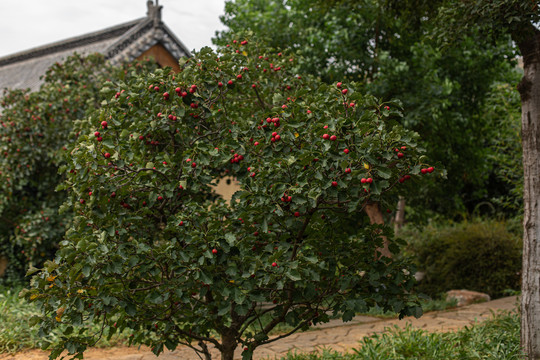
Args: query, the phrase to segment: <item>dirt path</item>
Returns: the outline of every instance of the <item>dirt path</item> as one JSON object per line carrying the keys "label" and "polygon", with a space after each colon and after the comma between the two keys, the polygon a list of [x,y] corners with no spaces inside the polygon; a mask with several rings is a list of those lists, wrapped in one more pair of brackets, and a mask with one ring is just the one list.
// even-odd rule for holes
{"label": "dirt path", "polygon": [[[393,319],[389,320],[382,320],[374,317],[358,316],[353,321],[346,323],[335,320],[321,326],[316,330],[295,334],[257,349],[255,359],[273,358],[283,356],[290,350],[300,352],[310,352],[322,347],[344,352],[356,347],[359,341],[365,336],[385,331],[386,328],[396,326],[402,328],[409,324],[414,327],[434,332],[453,331],[478,321],[486,320],[492,316],[492,312],[503,311],[513,311],[516,307],[517,301],[516,297],[508,297],[484,303],[466,306],[456,309],[427,313],[419,319],[409,318],[402,320]],[[174,351],[161,354],[158,358],[145,347],[139,349],[132,347],[118,347],[107,349],[91,349],[84,353],[84,359],[93,360],[198,360],[200,359],[190,348],[180,347]],[[31,350],[12,355],[0,355],[0,359],[19,360],[48,360],[48,353],[38,350]],[[240,350],[235,358],[241,359]]]}

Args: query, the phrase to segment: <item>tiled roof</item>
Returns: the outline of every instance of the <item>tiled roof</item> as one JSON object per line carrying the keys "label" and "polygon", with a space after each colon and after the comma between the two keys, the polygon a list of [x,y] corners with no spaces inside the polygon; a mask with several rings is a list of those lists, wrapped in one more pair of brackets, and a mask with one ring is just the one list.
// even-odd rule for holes
{"label": "tiled roof", "polygon": [[42,46],[0,58],[0,89],[7,88],[17,88],[22,89],[29,88],[33,91],[37,90],[42,82],[40,78],[52,64],[63,61],[68,56],[76,52],[80,54],[101,53],[114,64],[123,61],[130,61],[135,59],[151,47],[158,43],[162,45],[176,58],[191,55],[184,45],[161,20],[161,6],[155,5],[149,0],[148,5],[148,16],[143,18],[95,32]]}

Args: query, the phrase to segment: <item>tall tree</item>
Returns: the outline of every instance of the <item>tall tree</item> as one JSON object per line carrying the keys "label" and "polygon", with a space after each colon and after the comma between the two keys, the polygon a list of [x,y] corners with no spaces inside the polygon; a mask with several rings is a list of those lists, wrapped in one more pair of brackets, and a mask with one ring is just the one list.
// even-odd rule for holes
{"label": "tall tree", "polygon": [[438,30],[442,38],[456,40],[451,34],[460,34],[467,33],[473,27],[479,26],[487,39],[497,39],[509,35],[517,46],[522,57],[524,74],[517,87],[521,97],[521,113],[524,178],[524,222],[522,288],[521,307],[522,313],[521,340],[522,346],[529,359],[540,359],[540,186],[540,30],[538,26],[540,12],[537,0],[502,0],[486,2],[479,0],[448,1],[439,13]]}

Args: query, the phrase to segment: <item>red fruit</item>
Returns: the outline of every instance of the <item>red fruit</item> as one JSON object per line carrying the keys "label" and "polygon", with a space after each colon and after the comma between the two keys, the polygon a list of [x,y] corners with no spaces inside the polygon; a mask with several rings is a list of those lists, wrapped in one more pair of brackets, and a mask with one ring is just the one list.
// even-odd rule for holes
{"label": "red fruit", "polygon": [[402,178],[399,179],[399,182],[402,183],[406,180],[402,177]]}
{"label": "red fruit", "polygon": [[321,137],[326,140],[330,138],[331,137],[327,134],[325,134]]}
{"label": "red fruit", "polygon": [[364,184],[368,181],[364,178],[362,178],[361,181],[362,184]]}
{"label": "red fruit", "polygon": [[194,161],[191,165],[192,168],[195,168],[197,165]]}
{"label": "red fruit", "polygon": [[169,98],[169,94],[170,93],[167,92],[163,93],[163,96],[165,100],[168,100]]}
{"label": "red fruit", "polygon": [[275,138],[276,141],[279,141],[281,137],[279,136],[281,135],[276,135]]}
{"label": "red fruit", "polygon": [[328,125],[326,125],[322,128],[327,129],[328,127]]}
{"label": "red fruit", "polygon": [[348,93],[348,89],[343,89],[342,92],[343,95],[346,95]]}
{"label": "red fruit", "polygon": [[102,121],[101,124],[102,128],[105,129],[107,128],[108,124],[106,121]]}
{"label": "red fruit", "polygon": [[104,154],[105,159],[106,158],[110,158],[111,154],[107,152],[107,153]]}
{"label": "red fruit", "polygon": [[405,175],[404,178],[406,180],[408,180],[412,177],[409,175]]}
{"label": "red fruit", "polygon": [[184,222],[183,221],[179,221],[181,222],[177,225],[179,226],[183,226],[184,224]]}
{"label": "red fruit", "polygon": [[252,88],[256,88],[257,85],[256,84],[252,84]]}
{"label": "red fruit", "polygon": [[335,181],[334,181],[330,184],[334,187],[337,187],[338,185],[339,184]]}
{"label": "red fruit", "polygon": [[342,84],[342,82],[338,82],[336,85],[337,88],[341,88]]}
{"label": "red fruit", "polygon": [[366,182],[370,184],[373,183],[373,179],[372,178],[368,178],[367,177]]}
{"label": "red fruit", "polygon": [[245,40],[241,42],[241,45],[245,45],[249,42],[246,40]]}
{"label": "red fruit", "polygon": [[402,150],[406,150],[407,149],[406,146],[402,146],[401,149]]}
{"label": "red fruit", "polygon": [[238,80],[242,79],[242,75],[240,74],[238,74],[237,77],[237,79],[240,79]]}
{"label": "red fruit", "polygon": [[348,167],[345,171],[345,173],[350,174],[352,170],[349,168]]}
{"label": "red fruit", "polygon": [[175,90],[175,91],[180,97],[181,90],[180,86],[179,88],[178,86]]}
{"label": "red fruit", "polygon": [[155,86],[154,89],[156,92],[159,91],[159,87],[157,86]]}
{"label": "red fruit", "polygon": [[272,265],[272,267],[277,267],[277,263],[275,262],[273,262]]}
{"label": "red fruit", "polygon": [[182,97],[186,97],[187,96],[187,92],[183,91],[185,92],[183,92],[180,94]]}
{"label": "red fruit", "polygon": [[337,140],[337,136],[336,135],[332,135],[330,138],[331,141],[336,141]]}
{"label": "red fruit", "polygon": [[299,217],[300,215],[300,214],[298,211],[294,213],[295,218],[296,217]]}
{"label": "red fruit", "polygon": [[277,134],[277,132],[273,132],[272,135],[272,137],[275,137]]}
{"label": "red fruit", "polygon": [[214,255],[218,253],[218,250],[214,248],[213,250],[212,248],[212,252]]}
{"label": "red fruit", "polygon": [[233,85],[233,81],[231,80],[229,80],[228,83],[228,85]]}
{"label": "red fruit", "polygon": [[404,154],[400,152],[398,152],[397,155],[398,158],[403,158],[404,156]]}
{"label": "red fruit", "polygon": [[427,174],[428,173],[428,169],[427,168],[423,168],[422,170],[421,168],[421,173],[423,174]]}
{"label": "red fruit", "polygon": [[349,149],[345,149],[342,151],[346,154],[350,153],[349,152]]}
{"label": "red fruit", "polygon": [[432,173],[434,171],[434,167],[430,167],[426,169],[428,170],[427,171],[430,173]]}
{"label": "red fruit", "polygon": [[255,142],[254,145],[254,146],[258,146],[259,144],[259,142]]}
{"label": "red fruit", "polygon": [[256,175],[253,171],[249,176],[253,178],[254,176],[255,178],[255,174]]}
{"label": "red fruit", "polygon": [[114,192],[112,192],[111,195],[112,198],[116,197],[116,193]]}
{"label": "red fruit", "polygon": [[163,197],[162,196],[158,196],[157,199],[158,201],[162,201],[163,199]]}
{"label": "red fruit", "polygon": [[100,132],[96,131],[94,134],[95,137],[99,137],[100,136]]}
{"label": "red fruit", "polygon": [[287,105],[282,105],[282,109],[286,109],[287,107]]}
{"label": "red fruit", "polygon": [[218,87],[220,87],[220,89],[223,85],[223,83],[222,82],[218,82]]}
{"label": "red fruit", "polygon": [[85,203],[85,200],[84,199],[80,199],[80,203],[83,204]]}

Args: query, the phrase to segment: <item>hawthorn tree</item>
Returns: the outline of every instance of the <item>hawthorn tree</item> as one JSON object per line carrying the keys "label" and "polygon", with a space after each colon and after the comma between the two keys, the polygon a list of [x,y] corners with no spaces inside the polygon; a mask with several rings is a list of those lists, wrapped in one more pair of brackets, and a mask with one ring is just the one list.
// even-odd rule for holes
{"label": "hawthorn tree", "polygon": [[[148,344],[156,354],[185,344],[209,360],[214,347],[224,360],[233,359],[235,349],[249,360],[258,347],[337,316],[349,321],[355,314],[375,306],[401,314],[421,316],[421,308],[410,290],[414,282],[413,271],[406,262],[382,255],[383,238],[387,239],[389,252],[398,253],[400,244],[386,227],[369,223],[358,215],[369,203],[393,204],[400,189],[441,173],[426,160],[417,144],[418,136],[397,124],[401,114],[397,103],[382,103],[355,90],[356,84],[340,82],[330,85],[295,72],[296,58],[244,39],[232,42],[215,53],[207,47],[183,62],[179,75],[165,69],[103,84],[104,106],[78,125],[79,140],[68,149],[65,165],[60,170],[67,179],[62,187],[71,193],[62,210],[74,209],[76,216],[54,261],[47,262],[41,270],[33,269],[32,287],[21,294],[41,307],[43,314],[32,319],[44,334],[57,328],[63,335],[50,354],[55,359],[66,348],[70,354],[80,354],[101,336],[131,329],[130,344]],[[240,187],[229,204],[214,193],[216,179],[229,174],[237,179]],[[269,334],[280,323],[288,323],[293,330],[274,338]],[[100,334],[88,333],[88,323],[101,323]]]}
{"label": "hawthorn tree", "polygon": [[62,154],[66,149],[65,144],[75,141],[77,134],[72,132],[76,120],[84,118],[87,110],[99,107],[99,94],[102,82],[109,78],[125,78],[127,68],[151,69],[155,66],[151,62],[127,64],[122,67],[112,67],[106,63],[104,57],[98,54],[85,57],[75,54],[61,63],[52,64],[44,76],[44,82],[38,91],[32,92],[25,90],[5,90],[1,101],[2,111],[0,119],[0,256],[8,259],[8,269],[3,281],[21,281],[29,266],[41,266],[45,260],[53,258],[58,245],[70,223],[72,217],[70,211],[59,216],[58,208],[65,201],[67,194],[63,191],[55,191],[56,186],[62,182],[62,176],[58,175],[58,169],[64,162]]}

